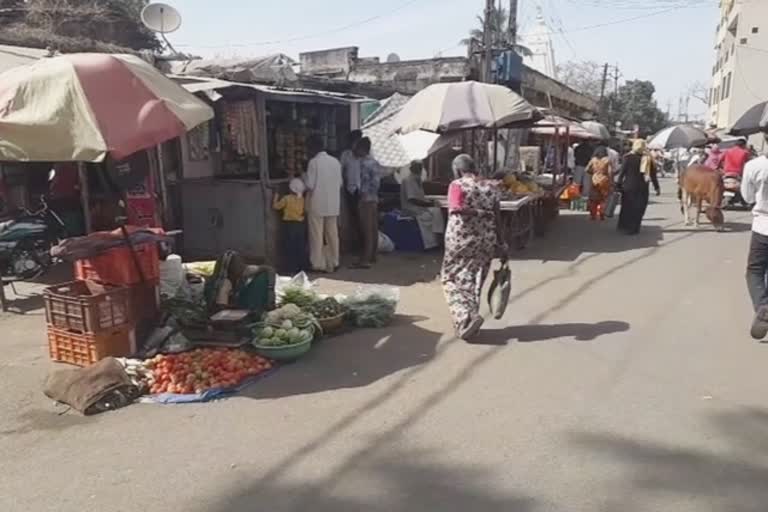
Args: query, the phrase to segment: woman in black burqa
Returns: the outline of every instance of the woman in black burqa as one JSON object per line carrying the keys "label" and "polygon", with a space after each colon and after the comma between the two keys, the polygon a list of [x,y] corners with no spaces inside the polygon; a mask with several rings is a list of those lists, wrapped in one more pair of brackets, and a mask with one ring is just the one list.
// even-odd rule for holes
{"label": "woman in black burqa", "polygon": [[649,199],[649,183],[653,184],[656,194],[660,195],[660,190],[655,163],[647,150],[647,146],[644,140],[639,139],[634,142],[631,152],[625,157],[617,178],[618,186],[622,193],[621,206],[618,224],[619,231],[629,235],[635,235],[639,233],[642,221],[646,211]]}

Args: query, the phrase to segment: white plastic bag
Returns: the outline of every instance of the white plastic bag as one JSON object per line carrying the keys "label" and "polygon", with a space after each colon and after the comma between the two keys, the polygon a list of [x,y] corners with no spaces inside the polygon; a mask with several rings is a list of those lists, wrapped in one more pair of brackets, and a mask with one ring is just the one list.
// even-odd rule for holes
{"label": "white plastic bag", "polygon": [[379,230],[378,237],[378,253],[390,253],[395,251],[395,246],[393,242],[387,235],[380,231]]}
{"label": "white plastic bag", "polygon": [[386,326],[393,320],[400,297],[400,290],[396,287],[377,285],[362,286],[350,297],[343,302],[348,312],[348,319],[353,325],[363,328],[378,328]]}

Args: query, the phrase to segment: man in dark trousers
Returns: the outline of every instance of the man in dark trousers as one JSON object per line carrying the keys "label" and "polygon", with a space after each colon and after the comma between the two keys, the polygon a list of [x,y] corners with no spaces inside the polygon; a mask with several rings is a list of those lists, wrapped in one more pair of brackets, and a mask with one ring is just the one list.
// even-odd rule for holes
{"label": "man in dark trousers", "polygon": [[354,151],[355,147],[362,137],[362,132],[359,130],[353,130],[348,134],[346,149],[341,153],[340,160],[344,183],[344,189],[345,201],[350,227],[349,232],[351,236],[351,242],[359,246],[362,239],[362,234],[358,210],[359,206],[360,186],[360,159],[355,155]]}
{"label": "man in dark trousers", "polygon": [[591,186],[591,177],[586,173],[586,169],[595,151],[595,147],[590,141],[584,141],[575,148],[574,153],[575,166],[573,176],[573,182],[580,187],[582,197],[588,198]]}
{"label": "man in dark trousers", "polygon": [[[766,280],[768,276],[768,157],[764,155],[750,161],[744,166],[741,193],[746,202],[756,205],[752,211],[753,215],[752,232],[746,274],[747,287],[755,310],[755,315],[751,331],[752,337],[757,340],[763,340],[768,334],[768,291],[766,287]],[[768,143],[768,134],[765,139]]]}

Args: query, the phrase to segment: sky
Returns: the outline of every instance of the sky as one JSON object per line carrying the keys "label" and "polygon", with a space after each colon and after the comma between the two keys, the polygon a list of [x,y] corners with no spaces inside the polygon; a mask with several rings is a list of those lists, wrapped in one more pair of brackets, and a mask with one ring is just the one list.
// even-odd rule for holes
{"label": "sky", "polygon": [[[484,0],[391,0],[384,2],[365,0],[213,0],[163,0],[179,9],[183,18],[182,28],[168,37],[179,51],[194,53],[206,57],[252,57],[280,52],[296,57],[303,51],[358,45],[361,56],[378,56],[383,59],[396,52],[403,60],[465,54],[459,42],[478,23],[476,19],[483,9]],[[624,78],[651,80],[657,86],[657,101],[664,111],[670,103],[672,116],[677,115],[678,99],[695,82],[703,82],[708,88],[714,59],[714,38],[718,15],[717,0],[519,0],[519,22],[521,34],[531,29],[539,8],[555,32],[556,61],[587,60],[617,64]],[[691,98],[690,113],[695,115],[706,111],[705,104]]]}

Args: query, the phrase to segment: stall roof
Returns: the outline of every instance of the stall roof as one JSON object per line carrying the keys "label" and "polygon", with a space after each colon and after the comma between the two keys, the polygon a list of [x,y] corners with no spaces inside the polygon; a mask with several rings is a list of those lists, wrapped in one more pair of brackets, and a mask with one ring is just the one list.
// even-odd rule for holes
{"label": "stall roof", "polygon": [[451,143],[452,137],[439,135],[434,133],[421,130],[417,130],[406,135],[400,135],[395,133],[393,121],[395,116],[411,98],[397,93],[382,102],[381,106],[366,119],[362,128],[364,135],[371,139],[373,154],[382,166],[392,168],[400,168],[408,166],[413,160],[423,160],[433,153]]}
{"label": "stall roof", "polygon": [[372,101],[368,98],[363,96],[308,89],[281,87],[259,84],[236,82],[210,78],[173,75],[170,77],[191,93],[205,93],[210,96],[222,90],[230,88],[249,88],[274,97],[318,99],[328,102],[345,104]]}
{"label": "stall roof", "polygon": [[16,46],[0,45],[0,73],[19,66],[27,65],[33,63],[49,54],[48,50]]}

